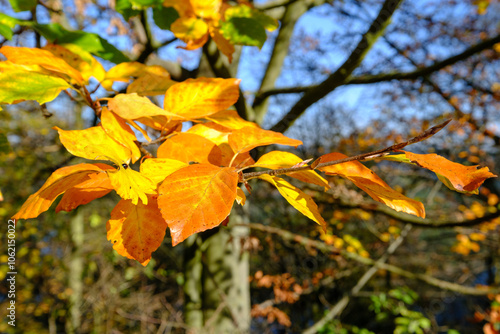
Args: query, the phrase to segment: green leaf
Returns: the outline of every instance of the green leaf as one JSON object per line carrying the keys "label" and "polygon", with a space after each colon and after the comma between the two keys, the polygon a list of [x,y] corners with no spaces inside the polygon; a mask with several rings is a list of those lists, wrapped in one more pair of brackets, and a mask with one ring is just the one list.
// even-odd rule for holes
{"label": "green leaf", "polygon": [[0,102],[7,103],[19,102],[25,100],[35,100],[42,104],[51,101],[56,98],[59,93],[63,90],[71,87],[64,79],[57,77],[31,71],[27,71],[20,66],[16,66],[5,71],[0,68]]}
{"label": "green leaf", "polygon": [[141,8],[154,6],[161,5],[162,1],[160,0],[130,0],[131,4],[132,4],[132,8]]}
{"label": "green leaf", "polygon": [[27,11],[34,9],[36,6],[38,1],[36,0],[9,0],[13,10],[16,12]]}
{"label": "green leaf", "polygon": [[0,154],[6,154],[10,152],[11,150],[11,148],[6,135],[5,134],[1,129],[0,132]]}
{"label": "green leaf", "polygon": [[222,23],[221,29],[223,36],[234,44],[262,47],[265,42],[267,38],[266,32],[263,26],[257,21],[251,18],[241,17],[233,17],[227,21]]}
{"label": "green leaf", "polygon": [[132,7],[132,3],[128,0],[116,0],[115,6],[115,10],[122,15],[125,21],[128,21],[131,17],[136,16],[140,14],[140,10],[134,9]]}
{"label": "green leaf", "polygon": [[5,38],[10,40],[11,39],[13,35],[13,31],[12,30],[15,26],[16,25],[18,20],[7,15],[0,13],[0,34],[5,37]]}
{"label": "green leaf", "polygon": [[170,27],[172,23],[180,17],[177,11],[172,7],[155,7],[157,8],[153,8],[153,18],[156,25],[160,28],[166,30],[170,30]]}
{"label": "green leaf", "polygon": [[245,5],[231,7],[226,10],[224,15],[226,20],[227,21],[233,18],[250,18],[256,21],[265,29],[271,31],[275,30],[278,26],[278,21],[267,15],[255,9]]}

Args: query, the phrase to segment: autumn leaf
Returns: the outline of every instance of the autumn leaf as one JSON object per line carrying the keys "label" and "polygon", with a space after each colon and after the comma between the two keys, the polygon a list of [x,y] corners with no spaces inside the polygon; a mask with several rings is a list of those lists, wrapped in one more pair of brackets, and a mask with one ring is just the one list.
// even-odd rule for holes
{"label": "autumn leaf", "polygon": [[50,74],[49,71],[44,71],[40,66],[36,65],[28,66],[15,64],[9,61],[0,61],[0,102],[7,103],[17,103],[26,100],[34,100],[41,104],[52,101],[58,96],[61,91],[72,87],[67,81],[57,76]]}
{"label": "autumn leaf", "polygon": [[164,95],[167,90],[173,85],[177,83],[177,82],[170,79],[170,75],[166,76],[161,75],[157,74],[148,73],[144,73],[130,84],[127,88],[127,94],[136,93],[141,96],[147,96]]}
{"label": "autumn leaf", "polygon": [[76,165],[64,167],[59,169],[52,173],[41,188],[35,193],[30,196],[22,206],[20,210],[13,216],[13,219],[22,219],[35,218],[40,214],[48,210],[57,197],[68,190],[90,180],[90,174],[103,173],[103,171],[106,167],[102,164],[88,164],[85,163]]}
{"label": "autumn leaf", "polygon": [[134,133],[130,127],[126,123],[123,119],[112,112],[107,108],[103,107],[101,111],[101,121],[102,127],[109,136],[126,148],[130,148],[132,163],[134,163],[141,157],[141,153],[139,147],[134,143],[137,139]]}
{"label": "autumn leaf", "polygon": [[[150,66],[137,62],[123,62],[113,67],[108,71],[107,71],[103,81],[102,80],[101,84],[107,91],[112,91],[112,86],[114,82],[130,82],[134,78],[140,77],[146,73],[150,72]],[[170,77],[167,71],[158,66],[154,66],[153,72],[159,73],[157,72],[161,71],[162,76],[167,76],[170,80]]]}
{"label": "autumn leaf", "polygon": [[239,154],[245,152],[247,152],[256,147],[274,144],[278,144],[292,146],[296,147],[302,144],[302,141],[286,137],[280,133],[249,126],[233,131],[228,137],[229,144],[235,153]]}
{"label": "autumn leaf", "polygon": [[131,159],[132,154],[131,149],[122,145],[108,135],[101,125],[82,130],[74,130],[66,131],[57,127],[53,127],[59,132],[59,135],[61,142],[70,153],[76,156],[92,160],[109,160],[120,166],[124,163],[128,165]]}
{"label": "autumn leaf", "polygon": [[172,120],[185,120],[185,118],[165,110],[152,103],[148,98],[140,96],[134,93],[132,94],[119,94],[108,101],[108,108],[115,113],[124,119],[129,120],[133,120],[145,117],[164,116]]}
{"label": "autumn leaf", "polygon": [[160,246],[163,241],[166,232],[167,224],[161,215],[154,197],[149,196],[148,204],[133,204],[132,201],[122,199],[115,207],[112,211],[110,219],[106,224],[107,234],[107,239],[111,241],[117,253],[128,258],[137,260],[144,266],[148,264],[151,258],[151,254]]}
{"label": "autumn leaf", "polygon": [[240,80],[236,79],[206,78],[199,78],[197,79],[189,79],[174,85],[167,90],[164,101],[164,109],[169,112],[173,113],[188,119],[193,119],[202,118],[228,108],[236,102],[239,96],[239,91],[238,87]]}
{"label": "autumn leaf", "polygon": [[130,199],[133,204],[137,204],[140,198],[144,205],[148,205],[148,198],[147,194],[156,194],[156,184],[144,175],[130,168],[119,167],[117,170],[108,170],[107,173],[111,184],[118,194],[118,195],[124,199]]}
{"label": "autumn leaf", "polygon": [[3,46],[0,50],[0,53],[4,54],[7,59],[12,62],[21,65],[37,65],[42,67],[47,70],[61,74],[70,78],[79,85],[84,85],[84,80],[80,72],[71,66],[65,61],[46,50],[34,48]]}
{"label": "autumn leaf", "polygon": [[239,187],[237,189],[236,202],[241,205],[245,205],[246,200],[246,196],[243,190]]}
{"label": "autumn leaf", "polygon": [[238,176],[235,168],[219,167],[208,164],[194,164],[181,169],[168,176],[159,188],[158,206],[170,229],[172,240],[174,246],[183,241],[192,234],[216,227],[229,215],[237,193]]}
{"label": "autumn leaf", "polygon": [[239,116],[235,110],[222,110],[205,118],[209,120],[224,127],[229,129],[234,130],[240,129],[248,126],[258,128],[260,127],[256,123],[245,120]]}
{"label": "autumn leaf", "polygon": [[[291,153],[282,151],[272,151],[268,153],[263,155],[259,159],[253,166],[258,167],[262,167],[272,169],[289,168],[294,166],[302,162],[303,160],[297,156]],[[288,176],[292,177],[304,182],[318,185],[324,187],[325,191],[330,188],[327,180],[326,180],[314,171],[310,170],[301,171],[292,173],[287,173]]]}
{"label": "autumn leaf", "polygon": [[221,165],[222,153],[219,147],[209,140],[199,135],[188,133],[179,133],[167,139],[158,149],[157,154],[157,158],[165,158],[178,160],[187,163],[194,162],[203,163],[207,163],[219,166]]}
{"label": "autumn leaf", "polygon": [[232,63],[232,60],[235,49],[234,45],[227,39],[226,39],[220,31],[220,29],[209,26],[209,33],[211,37],[216,44],[218,49],[228,58],[229,63]]}
{"label": "autumn leaf", "polygon": [[268,182],[275,186],[282,196],[296,209],[304,215],[319,224],[322,228],[325,233],[326,231],[326,221],[322,217],[316,204],[311,197],[303,192],[298,188],[289,183],[283,179],[275,176],[272,176],[265,174],[259,176],[259,178]]}
{"label": "autumn leaf", "polygon": [[187,43],[185,49],[192,50],[198,48],[204,45],[207,40],[208,36],[208,26],[204,20],[193,17],[179,17],[176,21],[172,23],[170,29],[175,36],[180,39]]}
{"label": "autumn leaf", "polygon": [[190,0],[191,4],[195,14],[199,17],[206,19],[219,20],[219,12],[222,4],[222,0]]}
{"label": "autumn leaf", "polygon": [[[69,212],[81,205],[87,204],[95,199],[100,198],[106,195],[114,189],[112,186],[106,173],[92,173],[88,175],[88,179],[65,191],[62,198],[56,207],[55,212],[65,211]],[[112,167],[104,164],[95,164],[100,166],[103,170],[112,169]]]}
{"label": "autumn leaf", "polygon": [[170,159],[149,158],[142,162],[140,168],[141,174],[148,178],[156,184],[162,182],[167,176],[180,169],[189,165],[181,161]]}
{"label": "autumn leaf", "polygon": [[406,151],[401,151],[405,154],[397,155],[391,155],[384,158],[388,160],[397,161],[415,164],[423,168],[433,171],[437,176],[449,189],[468,194],[478,194],[478,189],[486,179],[496,177],[496,175],[492,174],[487,167],[479,168],[479,166],[465,166],[461,164],[450,161],[443,157],[436,154],[417,154]]}
{"label": "autumn leaf", "polygon": [[191,133],[196,134],[208,139],[218,145],[225,143],[228,143],[228,137],[232,130],[223,126],[219,125],[214,122],[210,122],[204,123],[197,124],[190,128],[186,133]]}
{"label": "autumn leaf", "polygon": [[[372,171],[357,161],[343,163],[330,166],[321,167],[317,168],[329,175],[338,175],[350,180],[358,187],[363,190],[371,197],[375,200],[388,206],[397,211],[400,211],[415,215],[419,217],[425,218],[425,210],[422,203],[409,198],[394,190]],[[339,153],[331,153],[320,157],[320,163],[328,162],[346,158],[346,155]]]}

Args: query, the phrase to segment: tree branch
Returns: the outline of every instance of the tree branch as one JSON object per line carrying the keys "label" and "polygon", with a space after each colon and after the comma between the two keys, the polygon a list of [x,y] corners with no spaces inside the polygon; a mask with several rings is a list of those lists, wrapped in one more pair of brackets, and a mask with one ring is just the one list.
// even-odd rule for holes
{"label": "tree branch", "polygon": [[[361,290],[376,273],[380,269],[374,264],[358,281],[357,283],[348,293],[344,295],[342,299],[335,304],[320,320],[303,332],[303,334],[310,334],[315,333],[327,323],[341,314],[350,301],[350,297],[359,293]],[[411,229],[411,225],[406,225],[403,229],[398,237],[388,248],[384,255],[381,256],[376,262],[376,264],[381,264],[386,262],[390,255],[392,255],[401,244],[408,233]]]}
{"label": "tree branch", "polygon": [[403,0],[386,0],[382,6],[377,16],[366,33],[362,36],[361,40],[348,58],[338,69],[323,82],[313,89],[306,91],[302,97],[280,121],[271,128],[272,131],[283,132],[290,127],[295,120],[310,106],[315,103],[338,87],[345,84],[346,80],[359,65],[378,39],[384,32],[390,21],[391,17],[402,1]]}
{"label": "tree branch", "polygon": [[357,254],[348,252],[337,248],[331,245],[299,235],[293,233],[289,231],[256,223],[249,223],[247,226],[255,230],[259,230],[268,233],[278,235],[285,240],[294,241],[308,247],[313,247],[325,253],[334,254],[339,254],[344,257],[365,265],[374,266],[380,269],[386,270],[398,275],[408,278],[424,282],[430,285],[441,289],[460,293],[462,294],[480,296],[491,294],[500,294],[500,288],[479,288],[466,286],[438,279],[426,274],[420,274],[408,271],[396,266],[379,262],[369,258],[365,258]]}
{"label": "tree branch", "polygon": [[314,170],[318,168],[339,164],[352,161],[362,161],[381,157],[391,152],[399,150],[407,146],[427,139],[434,135],[447,125],[452,120],[446,120],[446,121],[431,128],[430,128],[417,136],[410,139],[404,142],[393,145],[379,150],[361,154],[354,156],[327,162],[321,163],[318,158],[313,164],[304,166],[269,170],[257,172],[250,172],[242,174],[240,182],[244,182],[262,175],[267,174],[271,176],[287,174],[305,170]]}

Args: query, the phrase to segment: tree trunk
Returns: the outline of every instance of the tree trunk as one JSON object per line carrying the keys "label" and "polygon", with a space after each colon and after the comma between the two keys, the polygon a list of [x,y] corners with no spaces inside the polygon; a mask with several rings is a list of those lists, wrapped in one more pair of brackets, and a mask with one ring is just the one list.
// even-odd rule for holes
{"label": "tree trunk", "polygon": [[70,233],[73,246],[73,250],[70,258],[69,265],[68,286],[72,291],[69,297],[69,313],[70,317],[66,324],[66,333],[78,333],[81,326],[81,312],[83,288],[82,276],[83,270],[82,248],[84,240],[84,215],[82,210],[79,210],[70,222]]}

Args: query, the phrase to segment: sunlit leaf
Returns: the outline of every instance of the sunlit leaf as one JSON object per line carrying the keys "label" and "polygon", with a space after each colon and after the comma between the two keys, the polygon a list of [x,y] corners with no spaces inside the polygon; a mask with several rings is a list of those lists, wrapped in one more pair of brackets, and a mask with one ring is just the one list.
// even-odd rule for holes
{"label": "sunlit leaf", "polygon": [[232,55],[233,55],[235,51],[235,47],[234,46],[229,40],[224,37],[219,28],[217,28],[209,27],[209,33],[211,37],[216,44],[218,49],[228,58],[229,63],[233,62],[232,61]]}
{"label": "sunlit leaf", "polygon": [[141,157],[141,153],[139,147],[134,143],[137,139],[134,133],[131,128],[127,125],[125,121],[112,112],[107,108],[103,106],[101,113],[101,121],[102,127],[109,136],[126,148],[129,148],[131,152],[132,163],[134,163]]}
{"label": "sunlit leaf", "polygon": [[184,118],[161,108],[152,103],[148,98],[140,96],[134,93],[132,94],[119,94],[108,101],[108,108],[124,119],[133,120],[143,117],[160,116],[165,116],[173,120],[183,120]]}
{"label": "sunlit leaf", "polygon": [[101,125],[82,130],[76,130],[66,131],[57,127],[53,127],[59,132],[59,135],[61,142],[70,153],[76,156],[92,160],[108,160],[113,162],[119,167],[122,163],[129,164],[132,154],[131,149],[122,145],[108,135]]}
{"label": "sunlit leaf", "polygon": [[62,90],[64,90],[72,87],[67,81],[63,79],[44,72],[42,68],[38,66],[28,66],[18,65],[8,61],[0,62],[0,102],[7,103],[15,103],[27,100],[34,100],[42,104],[54,100]]}
{"label": "sunlit leaf", "polygon": [[0,49],[0,53],[6,56],[9,61],[21,65],[39,65],[47,70],[62,74],[74,80],[77,84],[82,85],[84,84],[84,80],[80,72],[71,66],[64,60],[56,56],[52,53],[46,50],[36,48],[16,47],[4,46]]}
{"label": "sunlit leaf", "polygon": [[220,166],[222,157],[222,153],[219,147],[208,139],[198,135],[190,133],[179,133],[169,138],[158,148],[157,154],[158,158],[165,158],[178,160],[187,163],[193,162],[214,164],[212,165]]}
{"label": "sunlit leaf", "polygon": [[245,205],[246,200],[246,196],[243,190],[239,187],[238,186],[237,191],[236,202],[241,205]]}
{"label": "sunlit leaf", "polygon": [[12,38],[13,34],[13,29],[14,29],[16,25],[18,20],[2,13],[0,13],[0,34],[9,40]]}
{"label": "sunlit leaf", "polygon": [[164,95],[167,90],[177,82],[170,79],[170,75],[164,76],[159,75],[150,73],[145,73],[132,82],[127,88],[127,94],[136,93],[142,96],[147,96]]}
{"label": "sunlit leaf", "polygon": [[144,175],[128,167],[126,168],[122,166],[115,170],[111,170],[107,171],[108,176],[111,184],[118,194],[118,195],[124,199],[130,199],[133,204],[137,204],[140,198],[144,205],[148,205],[148,198],[147,194],[156,195],[156,184]]}
{"label": "sunlit leaf", "polygon": [[171,7],[175,9],[181,17],[188,17],[195,16],[194,10],[191,1],[168,0],[167,0],[163,0],[163,6],[166,7]]}
{"label": "sunlit leaf", "polygon": [[223,168],[207,164],[194,164],[181,169],[168,176],[159,188],[158,206],[170,229],[172,240],[174,246],[181,242],[191,235],[218,226],[229,214],[236,197],[238,178],[235,168]]}
{"label": "sunlit leaf", "polygon": [[[167,70],[160,66],[156,65],[149,66],[138,62],[126,62],[117,65],[111,68],[106,74],[104,79],[101,84],[104,88],[111,91],[112,89],[113,82],[129,82],[135,78],[139,78],[148,74],[150,78],[151,77],[159,77],[153,80],[170,80],[170,75]],[[140,83],[135,85],[140,87]],[[164,94],[166,90],[165,91],[161,94]]]}
{"label": "sunlit leaf", "polygon": [[238,86],[240,81],[239,79],[202,78],[196,79],[189,79],[174,85],[167,90],[164,101],[164,109],[170,112],[184,117],[188,119],[195,119],[205,117],[230,107],[236,102],[239,96]]}
{"label": "sunlit leaf", "polygon": [[257,124],[253,122],[247,121],[240,117],[235,110],[223,110],[216,113],[206,117],[206,119],[230,129],[234,130],[249,126],[259,128]]}
{"label": "sunlit leaf", "polygon": [[228,40],[233,44],[252,46],[256,46],[262,48],[267,38],[266,32],[263,26],[258,22],[252,18],[240,17],[234,17],[222,22],[220,30],[224,38]]}
{"label": "sunlit leaf", "polygon": [[131,17],[139,15],[142,12],[138,9],[134,9],[130,0],[115,0],[115,4],[114,8],[116,12],[120,13],[123,17],[125,21],[128,21]]}
{"label": "sunlit leaf", "polygon": [[37,0],[9,0],[13,10],[16,12],[29,11],[35,8],[38,2]]}
{"label": "sunlit leaf", "polygon": [[242,4],[244,5],[235,6],[228,8],[224,13],[226,21],[232,18],[239,18],[243,17],[252,19],[259,23],[264,29],[271,31],[277,29],[279,25],[277,20],[265,14],[260,11],[249,6]]}
{"label": "sunlit leaf", "polygon": [[190,128],[187,133],[197,134],[203,137],[208,139],[218,145],[225,143],[228,143],[228,137],[231,132],[231,129],[224,127],[213,122],[197,124]]}
{"label": "sunlit leaf", "polygon": [[[394,190],[372,171],[356,160],[350,162],[317,168],[330,175],[338,175],[346,178],[350,180],[358,187],[363,190],[371,197],[375,200],[388,206],[397,211],[400,211],[415,215],[419,217],[425,218],[425,210],[422,203],[409,198]],[[342,159],[348,157],[340,153],[331,153],[321,157],[320,163]]]}
{"label": "sunlit leaf", "polygon": [[[294,166],[302,162],[302,159],[295,155],[291,153],[282,151],[272,151],[260,157],[254,166],[258,167],[262,167],[272,169],[289,168]],[[304,182],[318,185],[324,187],[326,190],[330,188],[327,180],[326,180],[314,171],[310,170],[301,171],[293,173],[289,173],[286,175],[295,178]]]}
{"label": "sunlit leaf", "polygon": [[121,200],[112,211],[110,219],[106,224],[107,234],[107,239],[111,241],[115,250],[121,255],[136,260],[145,266],[151,260],[151,255],[162,243],[166,232],[167,224],[161,215],[157,205],[156,199],[150,197],[147,205],[141,203],[135,204],[128,200]]}
{"label": "sunlit leaf", "polygon": [[300,189],[292,185],[283,179],[275,176],[265,174],[258,177],[270,183],[275,186],[283,197],[296,209],[307,217],[319,224],[326,233],[326,222],[321,216],[317,205],[310,196],[301,191]]}
{"label": "sunlit leaf", "polygon": [[153,182],[157,184],[163,181],[167,176],[180,169],[188,166],[188,164],[179,160],[167,159],[154,158],[150,158],[142,162],[140,168],[141,174],[148,178]]}
{"label": "sunlit leaf", "polygon": [[219,12],[222,4],[222,0],[190,0],[194,11],[197,16],[202,18],[215,20],[219,20]]}
{"label": "sunlit leaf", "polygon": [[87,164],[80,164],[61,168],[52,173],[41,188],[35,193],[30,196],[22,206],[18,212],[13,217],[13,219],[22,219],[35,218],[40,214],[48,210],[57,197],[66,191],[90,179],[89,174],[104,173],[103,168],[107,168],[102,164]]}
{"label": "sunlit leaf", "polygon": [[[106,195],[114,189],[112,186],[106,173],[93,173],[88,175],[88,179],[67,190],[66,191],[55,209],[56,213],[62,211],[71,211],[78,207],[78,206],[86,204],[94,200],[102,197]],[[107,165],[99,164],[103,170],[112,169],[112,167]]]}
{"label": "sunlit leaf", "polygon": [[187,43],[186,49],[190,50],[198,48],[202,46],[206,42],[208,35],[208,25],[201,19],[196,18],[192,17],[181,17],[172,23],[170,29],[175,36],[180,39]]}
{"label": "sunlit leaf", "polygon": [[488,167],[479,168],[479,166],[465,166],[461,164],[450,161],[443,157],[436,154],[416,154],[406,151],[402,151],[405,153],[402,156],[408,160],[403,162],[410,162],[434,172],[441,181],[449,188],[456,191],[469,194],[478,194],[478,189],[486,179],[496,177],[493,173],[489,172]]}
{"label": "sunlit leaf", "polygon": [[234,152],[239,154],[240,153],[247,152],[256,147],[274,144],[293,146],[297,147],[297,146],[302,144],[302,141],[289,138],[277,132],[253,127],[245,127],[234,131],[228,136],[228,141]]}

